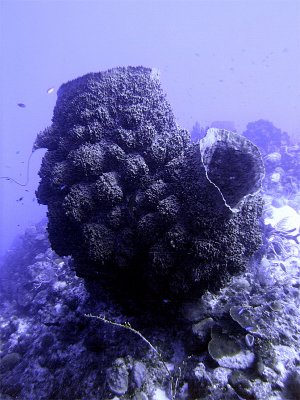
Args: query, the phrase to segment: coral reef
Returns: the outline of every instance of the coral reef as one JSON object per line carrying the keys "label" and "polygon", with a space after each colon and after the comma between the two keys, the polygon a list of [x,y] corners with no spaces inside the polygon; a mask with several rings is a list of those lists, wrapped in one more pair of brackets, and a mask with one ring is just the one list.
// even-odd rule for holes
{"label": "coral reef", "polygon": [[89,280],[100,280],[113,288],[128,287],[129,292],[138,287],[152,298],[184,298],[196,296],[204,290],[218,288],[231,276],[243,270],[252,256],[261,245],[261,237],[258,220],[262,210],[262,202],[259,192],[264,169],[258,149],[244,137],[221,129],[211,129],[199,144],[192,144],[187,131],[179,128],[157,78],[151,69],[140,67],[117,68],[100,73],[89,74],[62,85],[59,91],[51,126],[38,135],[33,149],[44,147],[48,150],[43,160],[40,172],[41,181],[37,193],[39,202],[48,206],[48,231],[52,248],[61,256],[72,255],[77,275]]}
{"label": "coral reef", "polygon": [[272,122],[267,120],[261,119],[260,120],[248,123],[246,129],[243,133],[246,137],[259,147],[263,153],[269,153],[278,150],[281,146],[290,144],[290,139],[288,134],[275,127]]}
{"label": "coral reef", "polygon": [[[300,337],[299,333],[300,307],[299,287],[300,283],[300,257],[291,257],[284,261],[265,258],[241,275],[233,277],[229,284],[216,294],[208,291],[195,301],[188,302],[172,317],[167,318],[163,312],[165,303],[161,302],[160,311],[153,316],[144,311],[142,317],[125,314],[118,304],[108,301],[103,290],[98,301],[86,289],[83,279],[76,277],[70,257],[59,257],[50,247],[46,230],[46,222],[30,227],[0,263],[0,398],[4,400],[20,399],[24,400],[41,399],[49,400],[74,399],[130,399],[225,400],[240,399],[267,400],[299,399],[300,353]],[[90,313],[101,316],[107,320],[114,321],[116,325],[83,316]],[[119,324],[136,329],[149,343],[130,330],[122,328]],[[174,383],[172,396],[170,383]]]}

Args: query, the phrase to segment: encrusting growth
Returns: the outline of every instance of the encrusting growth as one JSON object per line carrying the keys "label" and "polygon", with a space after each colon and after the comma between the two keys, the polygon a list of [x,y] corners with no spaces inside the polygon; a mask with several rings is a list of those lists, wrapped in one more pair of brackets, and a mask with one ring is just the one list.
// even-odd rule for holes
{"label": "encrusting growth", "polygon": [[41,180],[37,193],[39,202],[48,206],[48,232],[53,249],[60,255],[73,255],[76,274],[88,280],[100,279],[112,288],[129,284],[141,287],[144,293],[154,294],[153,298],[191,298],[206,289],[217,289],[231,276],[243,270],[251,257],[262,244],[258,220],[262,210],[262,202],[259,191],[264,172],[262,161],[256,146],[238,134],[218,129],[211,129],[198,145],[191,143],[188,132],[178,127],[156,74],[150,68],[138,67],[112,69],[105,72],[88,74],[62,85],[59,91],[51,126],[37,136],[34,148],[47,148],[40,171]]}

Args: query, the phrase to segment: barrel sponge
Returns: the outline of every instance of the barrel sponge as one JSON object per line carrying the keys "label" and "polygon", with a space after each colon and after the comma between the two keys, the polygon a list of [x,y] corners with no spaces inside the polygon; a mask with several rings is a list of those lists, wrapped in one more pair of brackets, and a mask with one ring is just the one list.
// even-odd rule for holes
{"label": "barrel sponge", "polygon": [[125,158],[123,166],[124,167],[123,178],[128,182],[135,183],[139,183],[143,177],[146,177],[149,171],[149,168],[145,161],[145,160],[141,155],[137,154],[130,154]]}
{"label": "barrel sponge", "polygon": [[155,167],[164,165],[164,163],[166,159],[166,143],[164,138],[162,137],[155,137],[150,147],[144,151],[144,153],[149,161],[149,165],[153,166]]}
{"label": "barrel sponge", "polygon": [[169,193],[168,189],[168,185],[162,180],[160,179],[156,181],[155,181],[151,184],[147,190],[145,190],[143,200],[145,205],[149,207],[154,207],[158,205],[159,201],[165,198],[166,198]]}
{"label": "barrel sponge", "polygon": [[96,182],[95,187],[96,198],[100,203],[110,207],[116,204],[121,202],[123,198],[123,194],[121,186],[119,184],[117,174],[114,172],[108,172],[102,174]]}
{"label": "barrel sponge", "polygon": [[115,130],[114,135],[116,143],[127,151],[134,150],[136,147],[136,134],[134,130],[124,129],[125,128],[120,128]]}
{"label": "barrel sponge", "polygon": [[137,227],[137,231],[140,238],[142,239],[143,243],[147,244],[147,246],[151,244],[153,245],[159,238],[162,234],[164,230],[164,227],[160,216],[157,212],[155,213],[150,213],[143,216],[139,221]]}
{"label": "barrel sponge", "polygon": [[106,262],[110,261],[114,247],[114,236],[112,231],[102,224],[89,223],[83,225],[82,234],[83,238],[85,247],[85,251],[90,260],[97,263],[102,264]]}
{"label": "barrel sponge", "polygon": [[200,295],[205,289],[216,289],[234,274],[241,272],[262,243],[258,219],[262,211],[262,201],[259,191],[264,172],[262,160],[256,147],[244,137],[235,133],[211,128],[199,144],[191,143],[188,132],[178,126],[159,81],[151,69],[142,67],[115,68],[101,73],[91,73],[64,84],[59,89],[51,126],[37,136],[34,148],[47,147],[39,174],[41,179],[37,193],[38,201],[48,206],[48,228],[51,245],[58,254],[73,256],[75,273],[87,280],[103,280],[109,289],[114,290],[124,286],[124,276],[133,281],[129,287],[138,286],[141,293],[150,293],[151,298],[189,298]]}
{"label": "barrel sponge", "polygon": [[59,161],[55,163],[52,165],[51,176],[51,181],[53,185],[60,186],[60,187],[66,184],[66,183],[70,184],[71,181],[72,183],[72,178],[74,171],[75,173],[74,169],[70,163],[69,160],[62,160],[64,161]]}
{"label": "barrel sponge", "polygon": [[87,143],[83,144],[77,149],[71,151],[68,155],[67,159],[72,165],[74,170],[76,170],[76,174],[79,174],[83,177],[93,175],[97,176],[102,173],[104,168],[106,151],[105,146],[101,142],[95,144]]}
{"label": "barrel sponge", "polygon": [[69,218],[72,222],[76,222],[80,223],[89,219],[90,216],[95,208],[95,203],[93,195],[94,185],[92,184],[76,184],[78,185],[73,185],[68,194],[64,198],[62,205],[64,211],[67,218]]}
{"label": "barrel sponge", "polygon": [[175,222],[179,214],[180,210],[180,203],[176,196],[173,194],[169,196],[160,201],[157,208],[160,216],[164,221],[171,222]]}

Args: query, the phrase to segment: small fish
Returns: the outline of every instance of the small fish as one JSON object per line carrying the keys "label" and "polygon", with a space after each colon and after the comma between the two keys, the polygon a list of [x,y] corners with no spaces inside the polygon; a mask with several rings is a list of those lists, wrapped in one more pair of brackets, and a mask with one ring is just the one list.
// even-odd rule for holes
{"label": "small fish", "polygon": [[248,347],[252,347],[254,343],[254,339],[255,340],[253,336],[249,334],[248,333],[245,337],[245,340]]}
{"label": "small fish", "polygon": [[238,315],[240,315],[244,312],[244,308],[241,308],[238,313]]}
{"label": "small fish", "polygon": [[54,92],[54,87],[51,87],[47,89],[47,94],[50,94]]}
{"label": "small fish", "polygon": [[23,197],[21,197],[15,201],[19,202],[23,200]]}
{"label": "small fish", "polygon": [[16,151],[16,154],[20,154],[20,151]]}
{"label": "small fish", "polygon": [[285,273],[286,272],[287,272],[286,268],[284,264],[285,263],[280,262],[279,265]]}
{"label": "small fish", "polygon": [[255,328],[252,326],[246,326],[245,329],[249,331],[253,330]]}
{"label": "small fish", "polygon": [[17,104],[20,108],[24,108],[27,106],[23,103],[17,103]]}

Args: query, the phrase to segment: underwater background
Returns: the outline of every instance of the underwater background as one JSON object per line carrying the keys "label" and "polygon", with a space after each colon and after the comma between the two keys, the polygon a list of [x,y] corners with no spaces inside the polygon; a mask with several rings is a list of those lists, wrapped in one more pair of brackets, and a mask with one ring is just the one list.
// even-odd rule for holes
{"label": "underwater background", "polygon": [[1,0],[0,5],[1,98],[0,106],[0,399],[90,400],[111,399],[159,400],[170,399],[300,399],[300,66],[300,4],[298,0],[126,1],[15,1]]}

